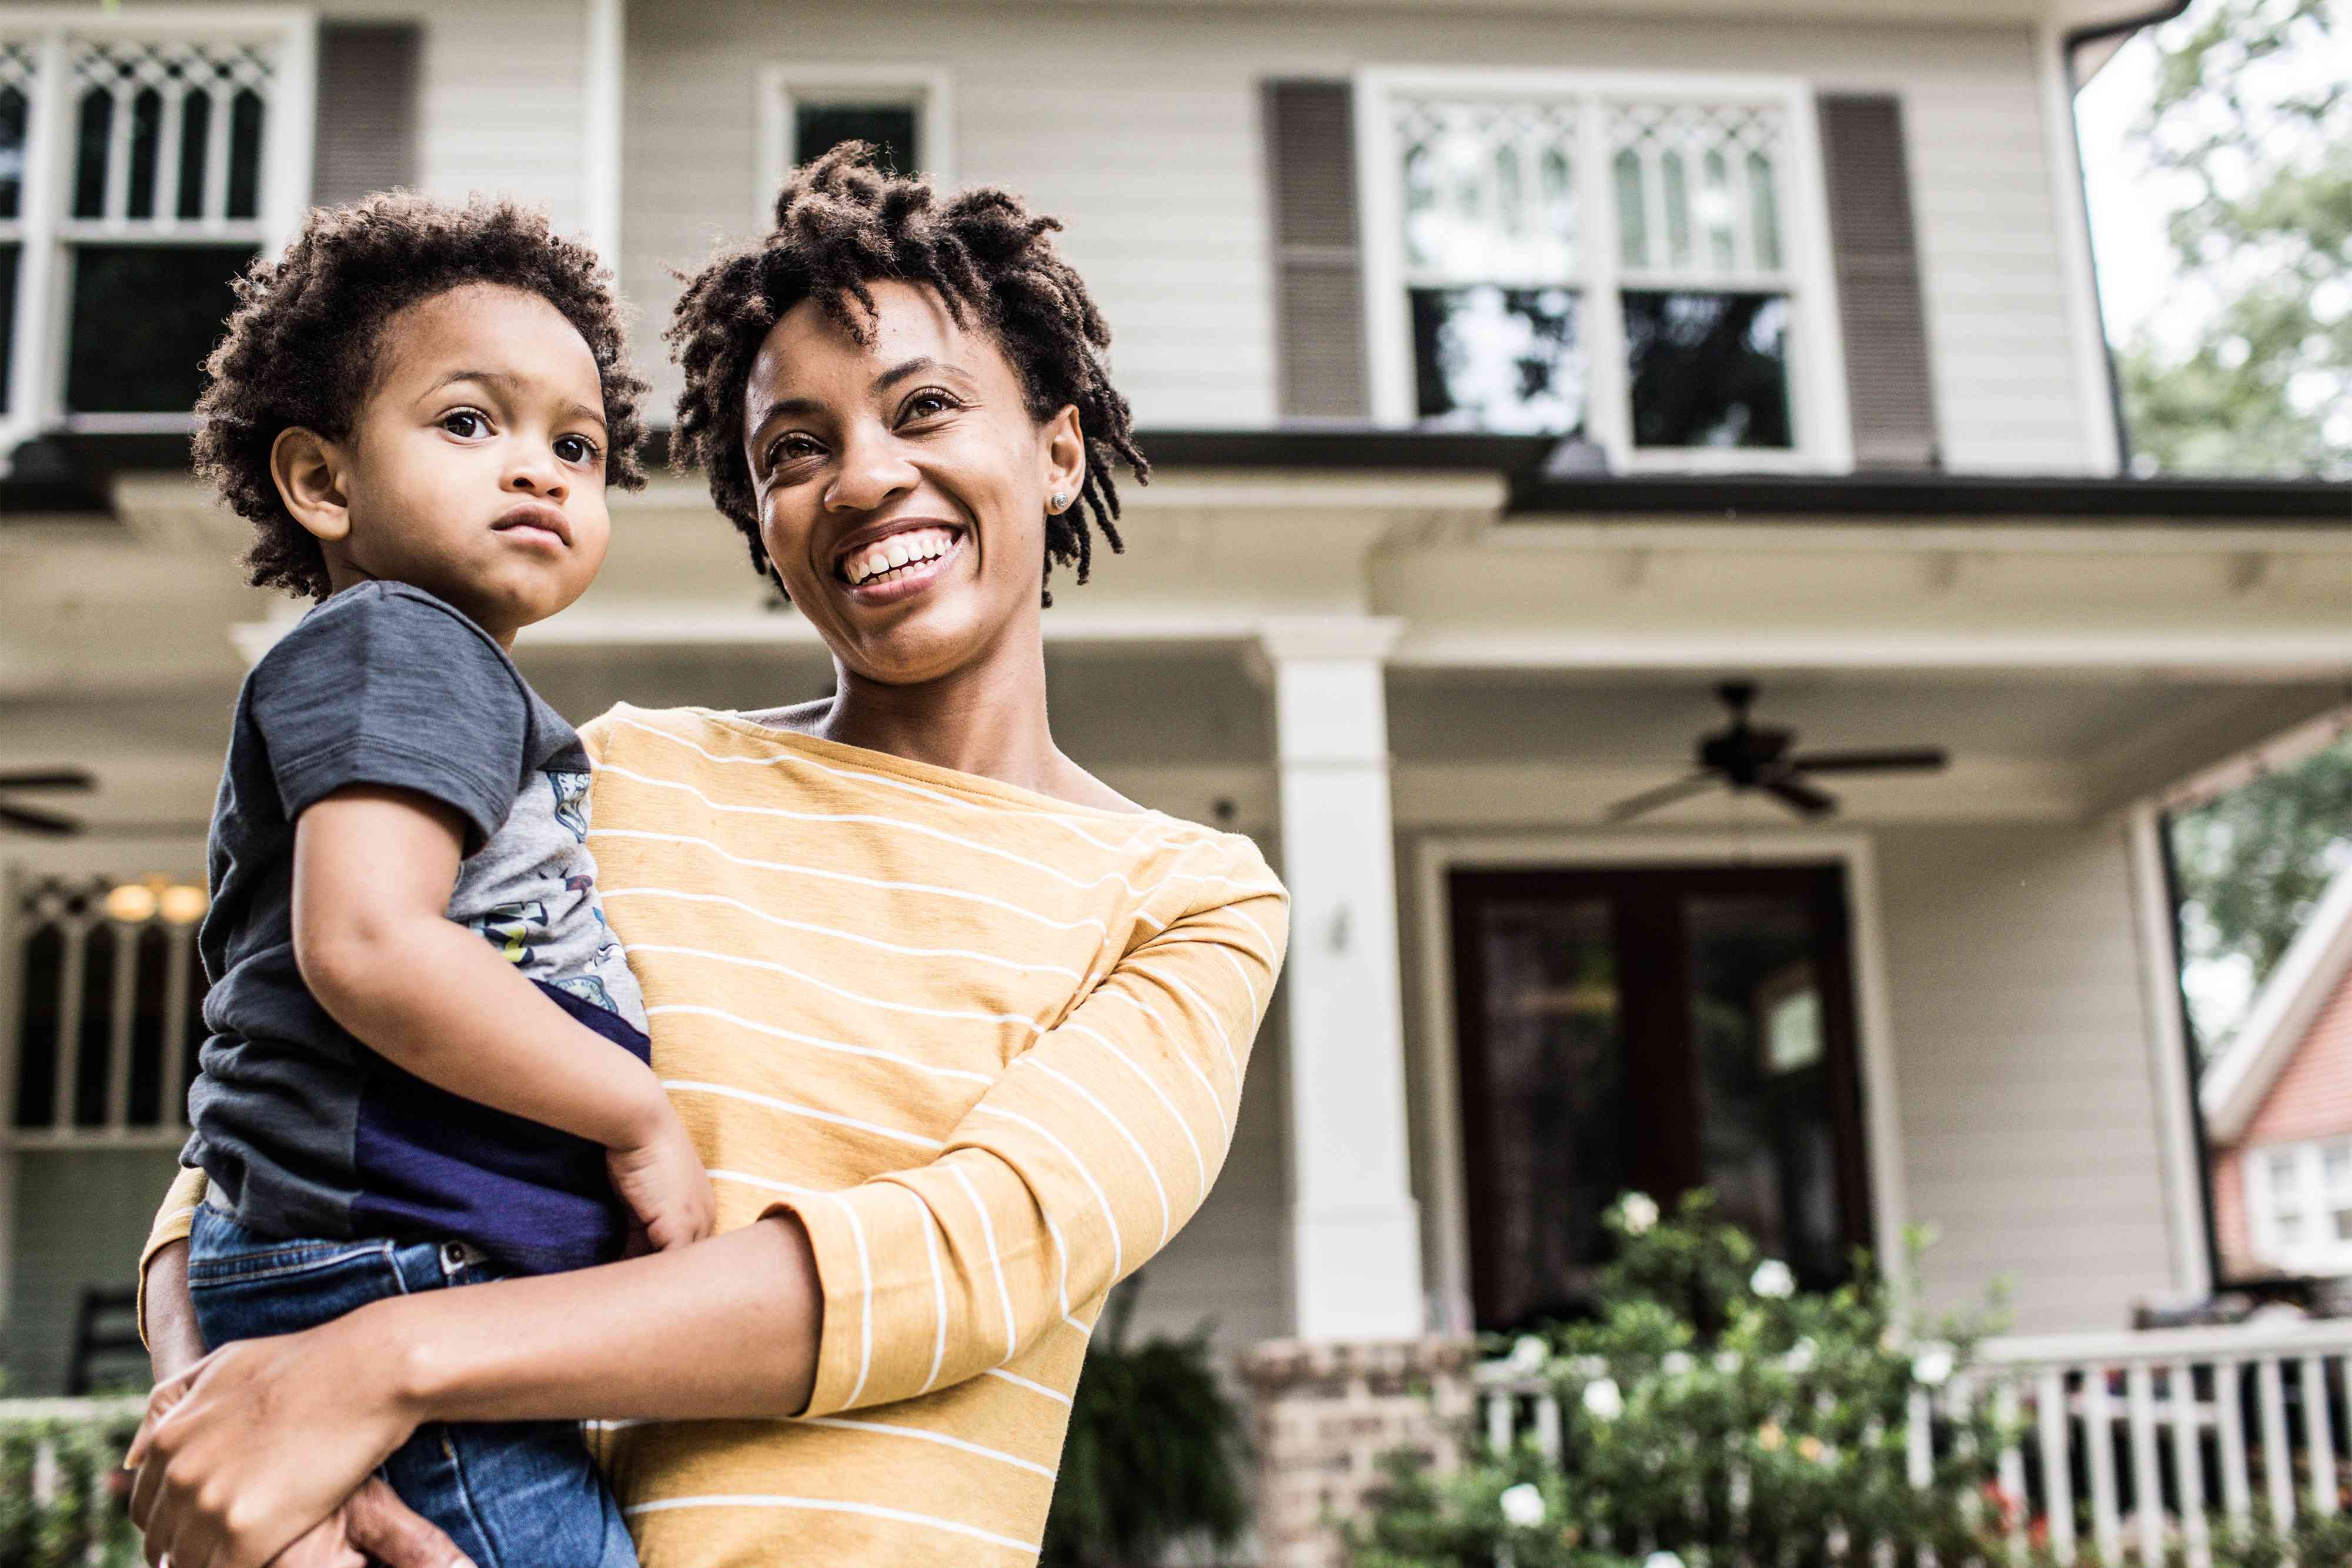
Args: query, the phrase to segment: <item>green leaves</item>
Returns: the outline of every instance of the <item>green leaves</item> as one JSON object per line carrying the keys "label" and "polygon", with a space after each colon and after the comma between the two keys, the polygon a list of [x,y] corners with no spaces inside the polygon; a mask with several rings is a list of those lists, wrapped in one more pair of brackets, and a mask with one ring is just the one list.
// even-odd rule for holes
{"label": "green leaves", "polygon": [[2217,471],[2339,476],[2352,474],[2352,89],[2326,62],[2343,57],[2342,11],[2332,0],[2203,0],[2181,19],[2157,31],[2156,95],[2131,134],[2153,174],[2152,193],[2182,193],[2167,225],[2180,278],[2168,319],[2198,319],[2189,335],[2141,329],[2118,355],[2134,446],[2142,467],[2172,472]]}
{"label": "green leaves", "polygon": [[[1885,1281],[1862,1260],[1855,1282],[1826,1293],[1790,1289],[1786,1269],[1718,1218],[1703,1193],[1664,1218],[1647,1200],[1629,1196],[1608,1217],[1622,1250],[1602,1279],[1599,1316],[1542,1335],[1548,1357],[1513,1346],[1517,1370],[1544,1383],[1561,1411],[1561,1455],[1549,1459],[1529,1441],[1503,1453],[1483,1449],[1454,1476],[1426,1475],[1403,1458],[1391,1462],[1384,1503],[1353,1535],[1355,1568],[1633,1568],[1664,1552],[1687,1567],[1830,1560],[1869,1563],[1874,1542],[1933,1548],[1948,1566],[1980,1562],[2000,1435],[1984,1411],[1942,1418],[1941,1459],[1926,1489],[1912,1485],[1905,1440],[1915,1391],[1940,1388],[1965,1368],[1969,1349],[1990,1325],[1987,1316],[1937,1322],[1930,1338],[1908,1333]],[[1544,1505],[1535,1521],[1528,1487]]]}

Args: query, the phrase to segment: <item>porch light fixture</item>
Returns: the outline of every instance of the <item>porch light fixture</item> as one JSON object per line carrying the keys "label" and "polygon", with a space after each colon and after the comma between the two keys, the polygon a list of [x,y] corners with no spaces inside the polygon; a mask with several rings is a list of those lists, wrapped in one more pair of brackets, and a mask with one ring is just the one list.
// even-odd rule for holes
{"label": "porch light fixture", "polygon": [[184,926],[200,920],[209,906],[206,889],[191,883],[174,883],[161,873],[152,873],[137,881],[120,883],[109,890],[103,901],[103,911],[110,919],[126,925],[144,924],[160,916],[170,925]]}

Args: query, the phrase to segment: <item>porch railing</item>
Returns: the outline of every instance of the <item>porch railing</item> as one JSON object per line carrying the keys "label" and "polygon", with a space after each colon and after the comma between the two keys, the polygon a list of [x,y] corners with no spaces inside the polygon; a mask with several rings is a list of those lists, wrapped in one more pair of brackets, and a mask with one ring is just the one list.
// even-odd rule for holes
{"label": "porch railing", "polygon": [[[2250,1531],[2258,1502],[2283,1532],[2305,1507],[2328,1516],[2338,1512],[2352,1452],[2352,1320],[2004,1339],[1982,1343],[1973,1361],[1934,1395],[1915,1390],[1909,1407],[1908,1467],[1915,1482],[1925,1485],[1937,1450],[1957,1424],[1937,1418],[1990,1406],[2005,1442],[1997,1458],[1999,1486],[2016,1505],[2007,1510],[2012,1556],[2024,1560],[2032,1521],[2041,1521],[2051,1555],[2069,1565],[2089,1546],[2102,1563],[2161,1563],[2177,1547],[2191,1568],[2211,1568],[2212,1530]],[[1559,1452],[1563,1414],[1549,1385],[1502,1362],[1478,1371],[1480,1413],[1487,1442],[1501,1447],[1528,1437],[1549,1455]]]}

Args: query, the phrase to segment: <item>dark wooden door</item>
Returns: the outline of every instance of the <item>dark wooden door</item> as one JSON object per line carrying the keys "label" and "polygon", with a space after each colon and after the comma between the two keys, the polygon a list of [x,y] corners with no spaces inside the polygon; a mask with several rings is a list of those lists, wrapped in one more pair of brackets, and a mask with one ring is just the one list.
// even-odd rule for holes
{"label": "dark wooden door", "polygon": [[1812,1287],[1845,1279],[1852,1248],[1871,1240],[1847,914],[1840,867],[1807,866],[1457,872],[1450,884],[1473,1292],[1479,1327],[1502,1332],[1578,1311],[1611,1249],[1601,1216],[1625,1191],[1645,1191],[1667,1205],[1693,1186],[1711,1187],[1722,1210]]}

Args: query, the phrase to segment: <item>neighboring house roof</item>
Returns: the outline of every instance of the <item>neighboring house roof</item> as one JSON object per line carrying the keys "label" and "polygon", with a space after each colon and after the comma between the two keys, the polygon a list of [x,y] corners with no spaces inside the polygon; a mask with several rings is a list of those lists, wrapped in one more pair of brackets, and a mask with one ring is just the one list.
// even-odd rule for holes
{"label": "neighboring house roof", "polygon": [[2352,866],[2336,874],[2294,939],[2256,996],[2234,1040],[2202,1075],[2200,1096],[2209,1138],[2217,1145],[2231,1145],[2243,1134],[2280,1076],[2295,1057],[2319,1015],[2352,967]]}

